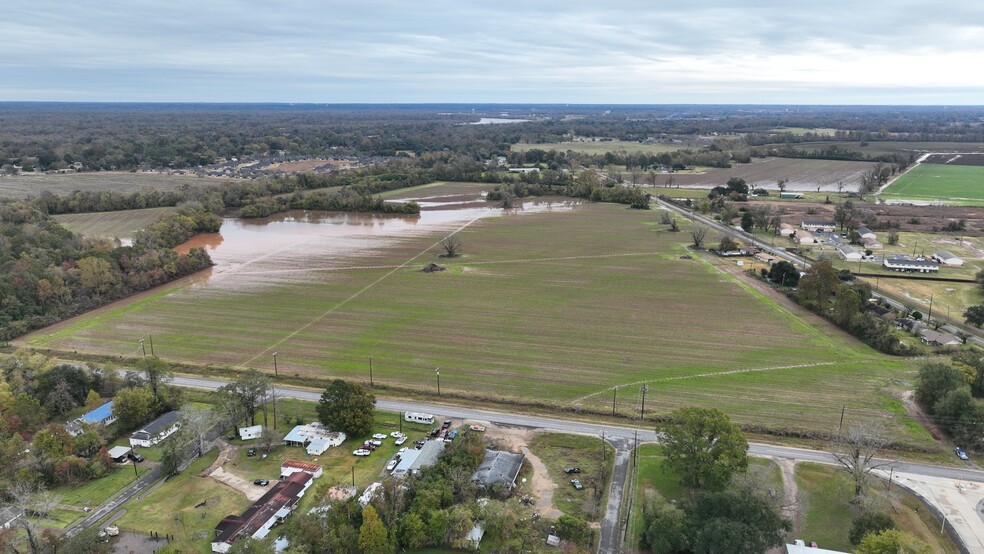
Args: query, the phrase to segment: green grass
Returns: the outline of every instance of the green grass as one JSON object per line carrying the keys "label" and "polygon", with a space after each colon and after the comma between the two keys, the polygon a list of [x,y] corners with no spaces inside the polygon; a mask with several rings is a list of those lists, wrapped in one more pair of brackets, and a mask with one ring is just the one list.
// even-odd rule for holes
{"label": "green grass", "polygon": [[40,522],[41,527],[52,529],[63,529],[76,520],[86,515],[84,512],[80,511],[61,509],[56,509],[48,512],[48,517]]}
{"label": "green grass", "polygon": [[[609,411],[613,386],[620,386],[617,411],[626,417],[638,412],[640,383],[649,382],[649,413],[662,414],[682,406],[715,403],[739,422],[795,432],[835,429],[842,405],[859,418],[882,416],[881,407],[869,400],[879,396],[886,381],[912,374],[908,364],[882,356],[799,308],[781,306],[701,261],[680,259],[689,234],[663,231],[657,211],[639,211],[612,204],[584,204],[574,210],[482,219],[459,231],[465,246],[463,257],[444,261],[427,249],[459,223],[393,240],[366,238],[373,249],[340,256],[319,255],[318,245],[303,243],[309,252],[264,251],[244,272],[227,271],[211,281],[168,285],[130,302],[119,303],[24,337],[19,343],[62,351],[133,357],[137,340],[152,329],[158,354],[170,361],[272,370],[272,351],[279,351],[280,374],[367,380],[370,355],[377,383],[419,393],[437,392],[434,368],[441,367],[442,391],[484,402],[534,400],[556,408]],[[401,191],[395,198],[474,193],[483,186],[450,182]],[[447,265],[449,271],[427,275],[416,270],[431,260]],[[346,270],[279,273],[305,264]],[[905,426],[893,427],[904,437]]]}
{"label": "green grass", "polygon": [[[245,496],[209,478],[201,478],[198,474],[215,460],[219,451],[213,451],[192,463],[183,473],[171,478],[142,498],[132,500],[126,504],[126,512],[116,523],[123,530],[145,533],[155,532],[172,534],[177,539],[170,545],[175,551],[210,553],[210,540],[214,535],[214,527],[224,517],[231,514],[240,514],[250,503]],[[207,501],[207,505],[200,508],[194,507],[202,501]]]}
{"label": "green grass", "polygon": [[[816,541],[821,548],[846,551],[852,550],[848,535],[857,509],[850,503],[853,495],[853,485],[847,477],[835,467],[808,463],[801,463],[796,465],[796,478],[800,496],[801,522],[795,533],[807,542]],[[889,496],[885,482],[872,478],[867,491],[873,505],[885,510],[892,516],[899,528],[929,543],[933,552],[953,553],[958,551],[948,536],[938,534],[939,524],[928,508],[915,497],[903,489],[895,486]]]}
{"label": "green grass", "polygon": [[137,192],[148,188],[164,191],[173,190],[183,185],[204,186],[209,184],[238,182],[238,179],[231,179],[135,172],[89,172],[58,175],[48,175],[5,177],[0,180],[0,196],[21,198],[31,196],[38,196],[44,191],[49,191],[55,194],[64,195],[78,190],[83,191],[116,190],[120,192]]}
{"label": "green grass", "polygon": [[[77,487],[60,487],[52,491],[63,497],[62,503],[79,507],[93,507],[97,506],[135,479],[133,464],[127,464],[117,468],[110,474]],[[137,471],[142,474],[147,468],[137,465]]]}
{"label": "green grass", "polygon": [[57,215],[53,217],[61,224],[74,233],[92,237],[125,238],[130,238],[138,231],[146,228],[163,215],[174,210],[174,208],[146,208],[148,209]]}
{"label": "green grass", "polygon": [[969,203],[979,204],[984,203],[984,167],[923,163],[913,167],[887,187],[878,197],[918,200],[949,203]]}
{"label": "green grass", "polygon": [[[561,512],[583,518],[588,521],[599,521],[604,511],[599,509],[608,490],[614,456],[614,448],[597,437],[552,433],[535,435],[529,444],[529,449],[546,467],[551,478],[558,486],[553,495],[553,503]],[[581,473],[568,475],[562,470],[566,467],[580,467]],[[569,481],[576,478],[580,480],[585,487],[577,491]],[[602,447],[605,452],[603,461]]]}

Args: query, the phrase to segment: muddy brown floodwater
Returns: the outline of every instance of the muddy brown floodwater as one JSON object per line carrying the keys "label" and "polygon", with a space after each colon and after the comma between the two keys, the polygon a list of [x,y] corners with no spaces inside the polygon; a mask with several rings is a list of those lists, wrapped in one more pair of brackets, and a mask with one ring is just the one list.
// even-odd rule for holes
{"label": "muddy brown floodwater", "polygon": [[176,248],[178,252],[185,253],[195,247],[205,248],[215,263],[215,267],[202,273],[199,284],[224,285],[228,281],[229,286],[239,289],[250,284],[272,284],[271,280],[296,280],[299,272],[350,268],[354,262],[365,264],[374,257],[381,257],[384,250],[398,245],[400,241],[425,235],[434,235],[436,241],[442,232],[449,234],[482,218],[495,217],[516,217],[524,214],[554,211],[571,211],[577,203],[576,199],[519,201],[513,209],[504,210],[476,195],[444,195],[414,198],[421,206],[420,215],[369,214],[295,210],[265,218],[247,219],[225,218],[218,233],[199,235]]}

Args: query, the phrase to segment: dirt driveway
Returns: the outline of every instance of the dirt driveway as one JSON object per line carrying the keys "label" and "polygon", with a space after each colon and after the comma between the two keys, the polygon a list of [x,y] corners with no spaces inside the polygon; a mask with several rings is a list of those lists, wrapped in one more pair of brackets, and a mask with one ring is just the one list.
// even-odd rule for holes
{"label": "dirt driveway", "polygon": [[249,481],[224,470],[224,468],[218,467],[213,470],[209,476],[219,482],[228,486],[233,489],[242,493],[251,501],[257,501],[269,488],[255,485]]}
{"label": "dirt driveway", "polygon": [[531,430],[505,427],[487,424],[487,438],[508,450],[522,452],[530,462],[533,469],[531,491],[535,501],[536,511],[542,516],[550,518],[557,518],[564,514],[553,503],[553,495],[558,486],[551,478],[545,464],[534,454],[528,449],[528,443],[535,433]]}

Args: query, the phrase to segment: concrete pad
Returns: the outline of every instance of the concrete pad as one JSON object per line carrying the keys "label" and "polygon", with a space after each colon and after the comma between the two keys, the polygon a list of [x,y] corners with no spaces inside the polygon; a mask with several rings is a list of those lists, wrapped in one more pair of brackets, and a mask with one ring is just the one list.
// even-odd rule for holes
{"label": "concrete pad", "polygon": [[242,493],[251,501],[255,501],[262,497],[269,488],[255,485],[249,481],[224,470],[224,468],[218,467],[211,472],[210,477]]}
{"label": "concrete pad", "polygon": [[[910,489],[920,496],[927,500],[943,513],[948,523],[952,525],[969,552],[973,554],[984,554],[984,519],[978,511],[978,507],[984,499],[984,483],[933,477],[895,472],[893,481]],[[887,472],[880,472],[881,476],[888,478]]]}

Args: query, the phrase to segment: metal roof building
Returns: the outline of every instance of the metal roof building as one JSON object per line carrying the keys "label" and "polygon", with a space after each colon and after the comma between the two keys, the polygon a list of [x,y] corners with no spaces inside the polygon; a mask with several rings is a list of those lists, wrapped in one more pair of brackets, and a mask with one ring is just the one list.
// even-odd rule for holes
{"label": "metal roof building", "polygon": [[486,449],[485,457],[471,477],[471,481],[477,485],[487,488],[500,484],[509,488],[513,487],[524,460],[524,455],[520,453],[513,453]]}

